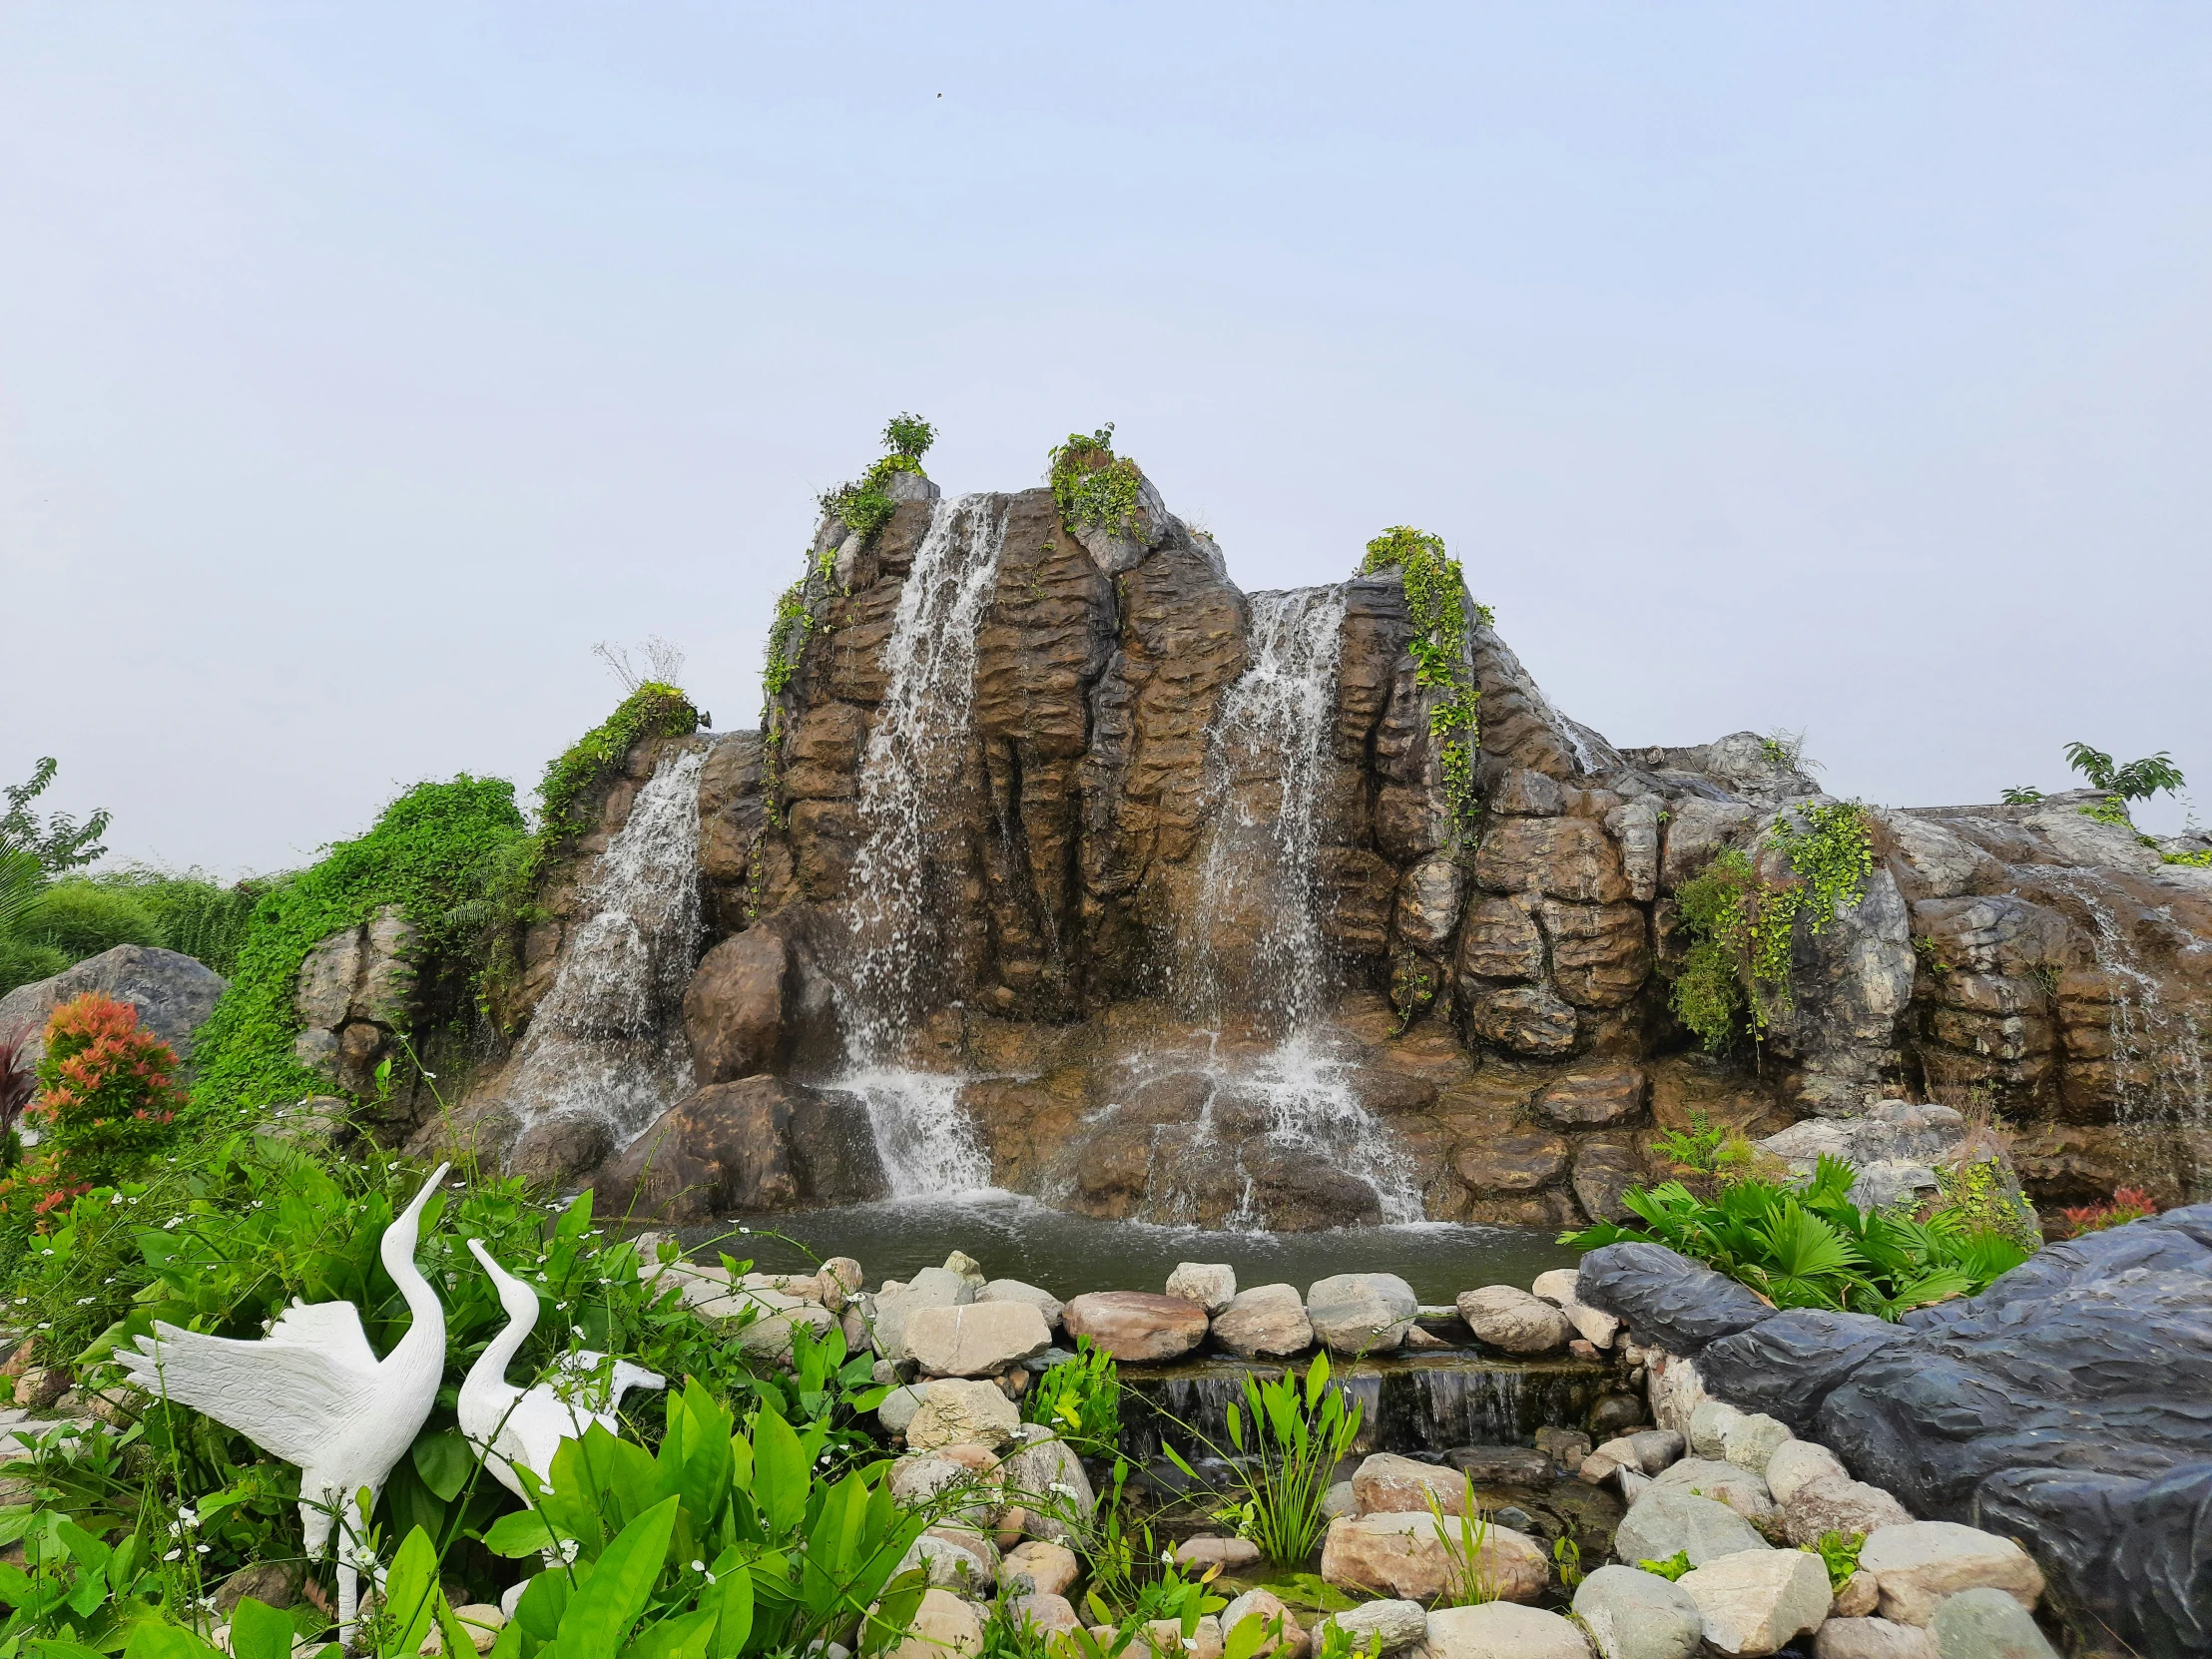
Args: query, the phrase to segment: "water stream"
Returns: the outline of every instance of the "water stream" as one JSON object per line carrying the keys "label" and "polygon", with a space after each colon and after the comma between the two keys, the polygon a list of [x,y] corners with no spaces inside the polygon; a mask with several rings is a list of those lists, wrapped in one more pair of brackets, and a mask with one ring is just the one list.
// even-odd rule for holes
{"label": "water stream", "polygon": [[634,1139],[693,1085],[692,1068],[681,1017],[682,1000],[696,962],[700,931],[698,792],[704,752],[691,748],[668,756],[637,794],[625,825],[608,845],[584,899],[588,916],[566,940],[554,982],[535,1013],[505,1092],[524,1131],[560,1118],[591,1117],[605,1122],[618,1149]]}
{"label": "water stream", "polygon": [[987,493],[938,501],[903,585],[880,663],[887,682],[860,770],[858,809],[864,836],[849,879],[852,954],[837,995],[849,1069],[835,1084],[865,1100],[876,1146],[893,1197],[917,1197],[986,1187],[991,1166],[957,1097],[959,1079],[906,1067],[904,1047],[916,1019],[954,994],[950,955],[938,920],[958,908],[956,860],[946,857],[945,833],[958,834],[954,792],[969,748],[978,626],[991,598],[1005,526],[1004,505]]}

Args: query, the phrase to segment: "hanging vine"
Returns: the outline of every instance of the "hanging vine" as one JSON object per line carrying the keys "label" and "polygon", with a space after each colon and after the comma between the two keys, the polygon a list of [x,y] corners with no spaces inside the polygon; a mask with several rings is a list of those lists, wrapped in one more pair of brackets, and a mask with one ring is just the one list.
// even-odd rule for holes
{"label": "hanging vine", "polygon": [[1429,735],[1440,742],[1439,762],[1453,823],[1461,826],[1471,821],[1478,806],[1473,768],[1479,739],[1478,702],[1480,696],[1465,643],[1470,623],[1488,625],[1493,619],[1489,607],[1468,604],[1460,562],[1447,556],[1442,538],[1407,526],[1393,526],[1369,543],[1361,573],[1400,572],[1414,633],[1408,645],[1418,685],[1445,693],[1430,707]]}

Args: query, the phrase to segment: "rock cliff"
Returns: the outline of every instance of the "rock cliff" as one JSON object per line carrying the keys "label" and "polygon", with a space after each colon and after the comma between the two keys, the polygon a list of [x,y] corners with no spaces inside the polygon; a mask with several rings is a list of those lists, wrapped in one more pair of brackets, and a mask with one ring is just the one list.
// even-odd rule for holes
{"label": "rock cliff", "polygon": [[644,744],[595,806],[599,828],[550,868],[511,1019],[521,1025],[606,916],[602,890],[637,800],[681,753],[696,772],[697,926],[678,953],[697,969],[637,1017],[680,1025],[689,1067],[663,1066],[666,1115],[642,1132],[634,1100],[610,1135],[553,1125],[589,1108],[506,1098],[462,1113],[499,1150],[536,1135],[530,1168],[580,1179],[602,1155],[601,1195],[620,1210],[635,1193],[679,1216],[993,1183],[1099,1216],[1298,1227],[1411,1217],[1553,1224],[1614,1212],[1621,1189],[1654,1174],[1649,1138],[1698,1111],[1763,1132],[1904,1096],[2000,1111],[2029,1191],[2042,1203],[2083,1202],[2133,1182],[2168,1204],[2212,1192],[2206,1041],[2212,1030],[2212,870],[2164,863],[2129,830],[2085,816],[2091,795],[2013,806],[1869,810],[1876,857],[1860,897],[1817,933],[1801,919],[1791,946],[1790,997],[1757,1055],[1709,1059],[1668,1010],[1668,975],[1685,946],[1675,895],[1726,848],[1771,864],[1775,822],[1829,798],[1774,745],[1746,732],[1696,747],[1625,750],[1558,714],[1470,598],[1450,667],[1479,688],[1479,735],[1465,789],[1455,784],[1446,680],[1429,662],[1400,570],[1291,596],[1241,592],[1212,540],[1169,513],[1149,484],[1113,532],[1068,523],[1049,488],[944,500],[919,473],[898,473],[890,519],[866,538],[830,517],[788,605],[761,730]]}

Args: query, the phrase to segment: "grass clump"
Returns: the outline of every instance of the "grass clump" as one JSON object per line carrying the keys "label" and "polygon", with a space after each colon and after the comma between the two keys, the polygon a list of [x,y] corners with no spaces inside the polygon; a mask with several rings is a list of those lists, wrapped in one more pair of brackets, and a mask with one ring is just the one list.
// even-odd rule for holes
{"label": "grass clump", "polygon": [[[1265,1382],[1246,1376],[1243,1407],[1232,1402],[1227,1411],[1228,1448],[1184,1424],[1194,1441],[1232,1471],[1228,1488],[1216,1490],[1220,1518],[1258,1545],[1269,1562],[1290,1569],[1303,1564],[1327,1526],[1322,1508],[1337,1466],[1358,1437],[1364,1410],[1343,1386],[1332,1387],[1330,1362],[1325,1354],[1316,1357],[1302,1381],[1294,1373]],[[1203,1480],[1179,1450],[1163,1445],[1164,1453],[1193,1481]]]}

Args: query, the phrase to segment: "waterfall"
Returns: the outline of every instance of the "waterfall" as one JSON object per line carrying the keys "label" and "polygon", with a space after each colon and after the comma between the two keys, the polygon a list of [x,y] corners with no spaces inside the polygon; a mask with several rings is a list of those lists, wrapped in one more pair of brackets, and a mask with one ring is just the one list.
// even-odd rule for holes
{"label": "waterfall", "polygon": [[[1319,920],[1319,796],[1336,709],[1346,591],[1342,585],[1252,595],[1250,668],[1228,690],[1208,738],[1208,783],[1219,808],[1183,949],[1183,1001],[1194,1017],[1219,1022],[1232,1015],[1253,1021],[1276,1045],[1257,1059],[1207,1066],[1217,1082],[1259,1109],[1266,1144],[1341,1168],[1372,1187],[1385,1222],[1418,1222],[1425,1212],[1410,1166],[1352,1088],[1353,1063],[1336,1055],[1320,1027],[1326,1008],[1328,951]],[[1264,1227],[1250,1180],[1232,1226]],[[1188,1194],[1170,1193],[1161,1206],[1170,1213],[1189,1202]]]}
{"label": "waterfall", "polygon": [[681,1020],[682,1001],[694,967],[700,929],[698,798],[704,751],[688,749],[665,757],[637,794],[624,827],[607,846],[581,907],[588,915],[565,942],[555,980],[534,1016],[505,1092],[524,1131],[554,1119],[585,1117],[605,1122],[619,1150],[692,1087],[692,1068]]}
{"label": "waterfall", "polygon": [[991,1166],[958,1099],[959,1079],[904,1068],[903,1044],[915,1021],[953,989],[940,919],[958,905],[943,837],[959,835],[953,794],[969,752],[977,629],[992,595],[1005,524],[1003,503],[985,493],[934,503],[930,526],[914,554],[880,660],[887,684],[861,763],[858,808],[863,836],[849,879],[852,956],[837,995],[850,1068],[836,1085],[862,1096],[892,1196],[915,1197],[988,1186]]}
{"label": "waterfall", "polygon": [[2121,1128],[2156,1132],[2185,1128],[2212,1129],[2212,1089],[2208,1089],[2202,1037],[2190,1010],[2169,1011],[2162,997],[2158,977],[2142,966],[2128,929],[2121,925],[2111,906],[2094,892],[2095,873],[2087,869],[2043,873],[2051,884],[2078,900],[2091,920],[2089,936],[2094,958],[2113,990],[2109,1019],[2115,1124]]}

